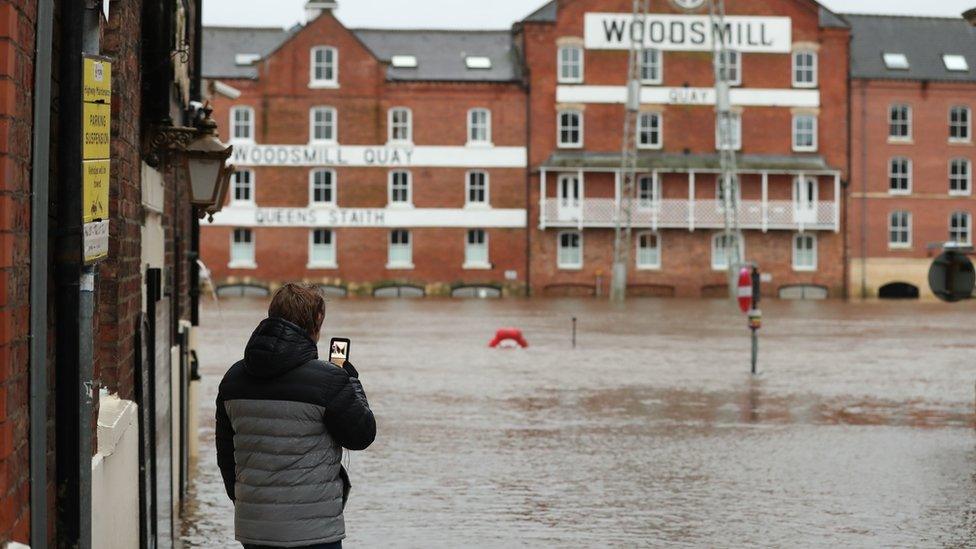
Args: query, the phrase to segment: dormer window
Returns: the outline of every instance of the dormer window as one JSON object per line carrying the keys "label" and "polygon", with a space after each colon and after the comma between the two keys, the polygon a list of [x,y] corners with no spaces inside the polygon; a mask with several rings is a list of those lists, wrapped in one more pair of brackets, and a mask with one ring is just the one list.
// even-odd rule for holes
{"label": "dormer window", "polygon": [[901,53],[887,53],[883,53],[883,58],[886,68],[890,70],[910,70],[910,64],[905,54]]}
{"label": "dormer window", "polygon": [[412,55],[393,55],[391,58],[391,65],[396,68],[417,68],[418,64],[416,56]]}
{"label": "dormer window", "polygon": [[235,55],[235,64],[238,66],[249,66],[261,58],[261,54],[251,53],[239,53]]}
{"label": "dormer window", "polygon": [[942,56],[944,65],[948,71],[959,72],[968,72],[969,68],[967,60],[963,55],[951,54],[946,54]]}
{"label": "dormer window", "polygon": [[310,81],[309,86],[314,88],[319,87],[338,87],[338,52],[336,48],[324,46],[319,46],[311,49],[310,56]]}
{"label": "dormer window", "polygon": [[465,59],[465,64],[468,69],[491,69],[492,65],[491,59],[489,57],[481,56],[467,56]]}

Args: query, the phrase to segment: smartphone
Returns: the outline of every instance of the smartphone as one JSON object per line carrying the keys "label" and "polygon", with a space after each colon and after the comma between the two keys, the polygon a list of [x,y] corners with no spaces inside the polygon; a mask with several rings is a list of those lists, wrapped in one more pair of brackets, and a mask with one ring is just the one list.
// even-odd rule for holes
{"label": "smartphone", "polygon": [[350,345],[350,340],[346,338],[332,338],[330,344],[329,361],[334,364],[340,367],[344,367],[349,357]]}

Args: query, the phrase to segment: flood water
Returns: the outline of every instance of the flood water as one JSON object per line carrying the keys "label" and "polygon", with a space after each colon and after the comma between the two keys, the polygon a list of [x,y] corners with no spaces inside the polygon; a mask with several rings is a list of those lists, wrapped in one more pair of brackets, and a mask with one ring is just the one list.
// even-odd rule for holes
{"label": "flood water", "polygon": [[[409,300],[337,300],[330,303],[323,338],[346,335],[378,422],[378,437],[372,448],[352,454],[350,472],[354,487],[346,513],[347,547],[677,546],[700,547],[787,546],[976,547],[976,434],[974,420],[976,304],[917,303],[765,302],[760,345],[760,376],[749,375],[749,340],[744,318],[728,300],[635,300],[620,308],[599,300],[509,300],[491,301]],[[240,298],[207,304],[201,319],[202,411],[201,456],[184,525],[184,544],[191,547],[233,547],[233,508],[223,492],[213,450],[213,402],[220,379],[266,311],[266,300]],[[491,350],[486,346],[497,328],[521,327],[530,343],[529,349]],[[578,343],[571,346],[571,317],[579,317]]]}

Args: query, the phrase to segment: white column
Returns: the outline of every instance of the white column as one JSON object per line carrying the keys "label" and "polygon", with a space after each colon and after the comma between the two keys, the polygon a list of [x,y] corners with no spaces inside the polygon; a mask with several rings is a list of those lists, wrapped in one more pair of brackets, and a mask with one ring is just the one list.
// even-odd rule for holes
{"label": "white column", "polygon": [[694,171],[689,171],[689,176],[688,180],[689,190],[688,216],[689,232],[693,232],[695,228],[695,195],[696,175]]}
{"label": "white column", "polygon": [[804,233],[805,225],[804,216],[802,210],[803,202],[804,204],[805,190],[804,186],[805,180],[805,174],[800,172],[797,178],[793,183],[794,202],[793,206],[795,212],[794,216],[798,223],[798,229],[800,233]]}
{"label": "white column", "polygon": [[652,207],[652,230],[656,232],[658,229],[658,221],[659,213],[663,191],[662,186],[658,180],[658,174],[657,170],[652,170],[652,189],[656,188],[659,194],[656,198],[658,199],[657,203],[653,209]]}
{"label": "white column", "polygon": [[762,172],[762,197],[761,210],[762,222],[761,220],[762,228],[762,232],[765,233],[768,231],[768,172]]}
{"label": "white column", "polygon": [[615,222],[621,201],[621,171],[619,170],[614,171],[615,195],[614,204],[614,208]]}
{"label": "white column", "polygon": [[541,230],[546,230],[546,171],[543,167],[540,171],[540,184],[539,207],[539,226]]}
{"label": "white column", "polygon": [[586,202],[585,196],[584,173],[582,170],[578,170],[579,192],[579,205],[578,226],[578,230],[582,231],[585,212]]}
{"label": "white column", "polygon": [[840,208],[841,204],[840,189],[841,189],[839,172],[834,174],[834,204],[833,208],[834,212],[834,232],[837,233],[840,231]]}

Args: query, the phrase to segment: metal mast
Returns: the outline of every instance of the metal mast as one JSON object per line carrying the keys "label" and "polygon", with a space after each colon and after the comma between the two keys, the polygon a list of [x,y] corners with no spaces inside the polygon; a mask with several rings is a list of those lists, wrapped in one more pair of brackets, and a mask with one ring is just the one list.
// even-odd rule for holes
{"label": "metal mast", "polygon": [[739,187],[735,147],[736,133],[741,132],[741,120],[735,128],[736,120],[731,108],[730,95],[731,82],[730,73],[730,51],[726,43],[725,8],[725,0],[709,0],[709,9],[713,43],[713,60],[715,76],[716,114],[719,156],[720,160],[720,183],[724,222],[724,239],[725,255],[728,265],[728,285],[730,297],[736,298],[736,287],[737,271],[744,259],[740,256],[742,237],[739,225],[738,206]]}
{"label": "metal mast", "polygon": [[647,14],[649,9],[649,0],[633,0],[632,23],[630,28],[631,46],[629,51],[627,97],[623,129],[621,169],[618,178],[618,201],[615,219],[615,243],[610,296],[612,301],[622,302],[626,299],[627,276],[630,255],[632,214],[632,205],[634,196],[637,165],[637,137],[636,133],[637,119],[640,104],[641,72]]}

